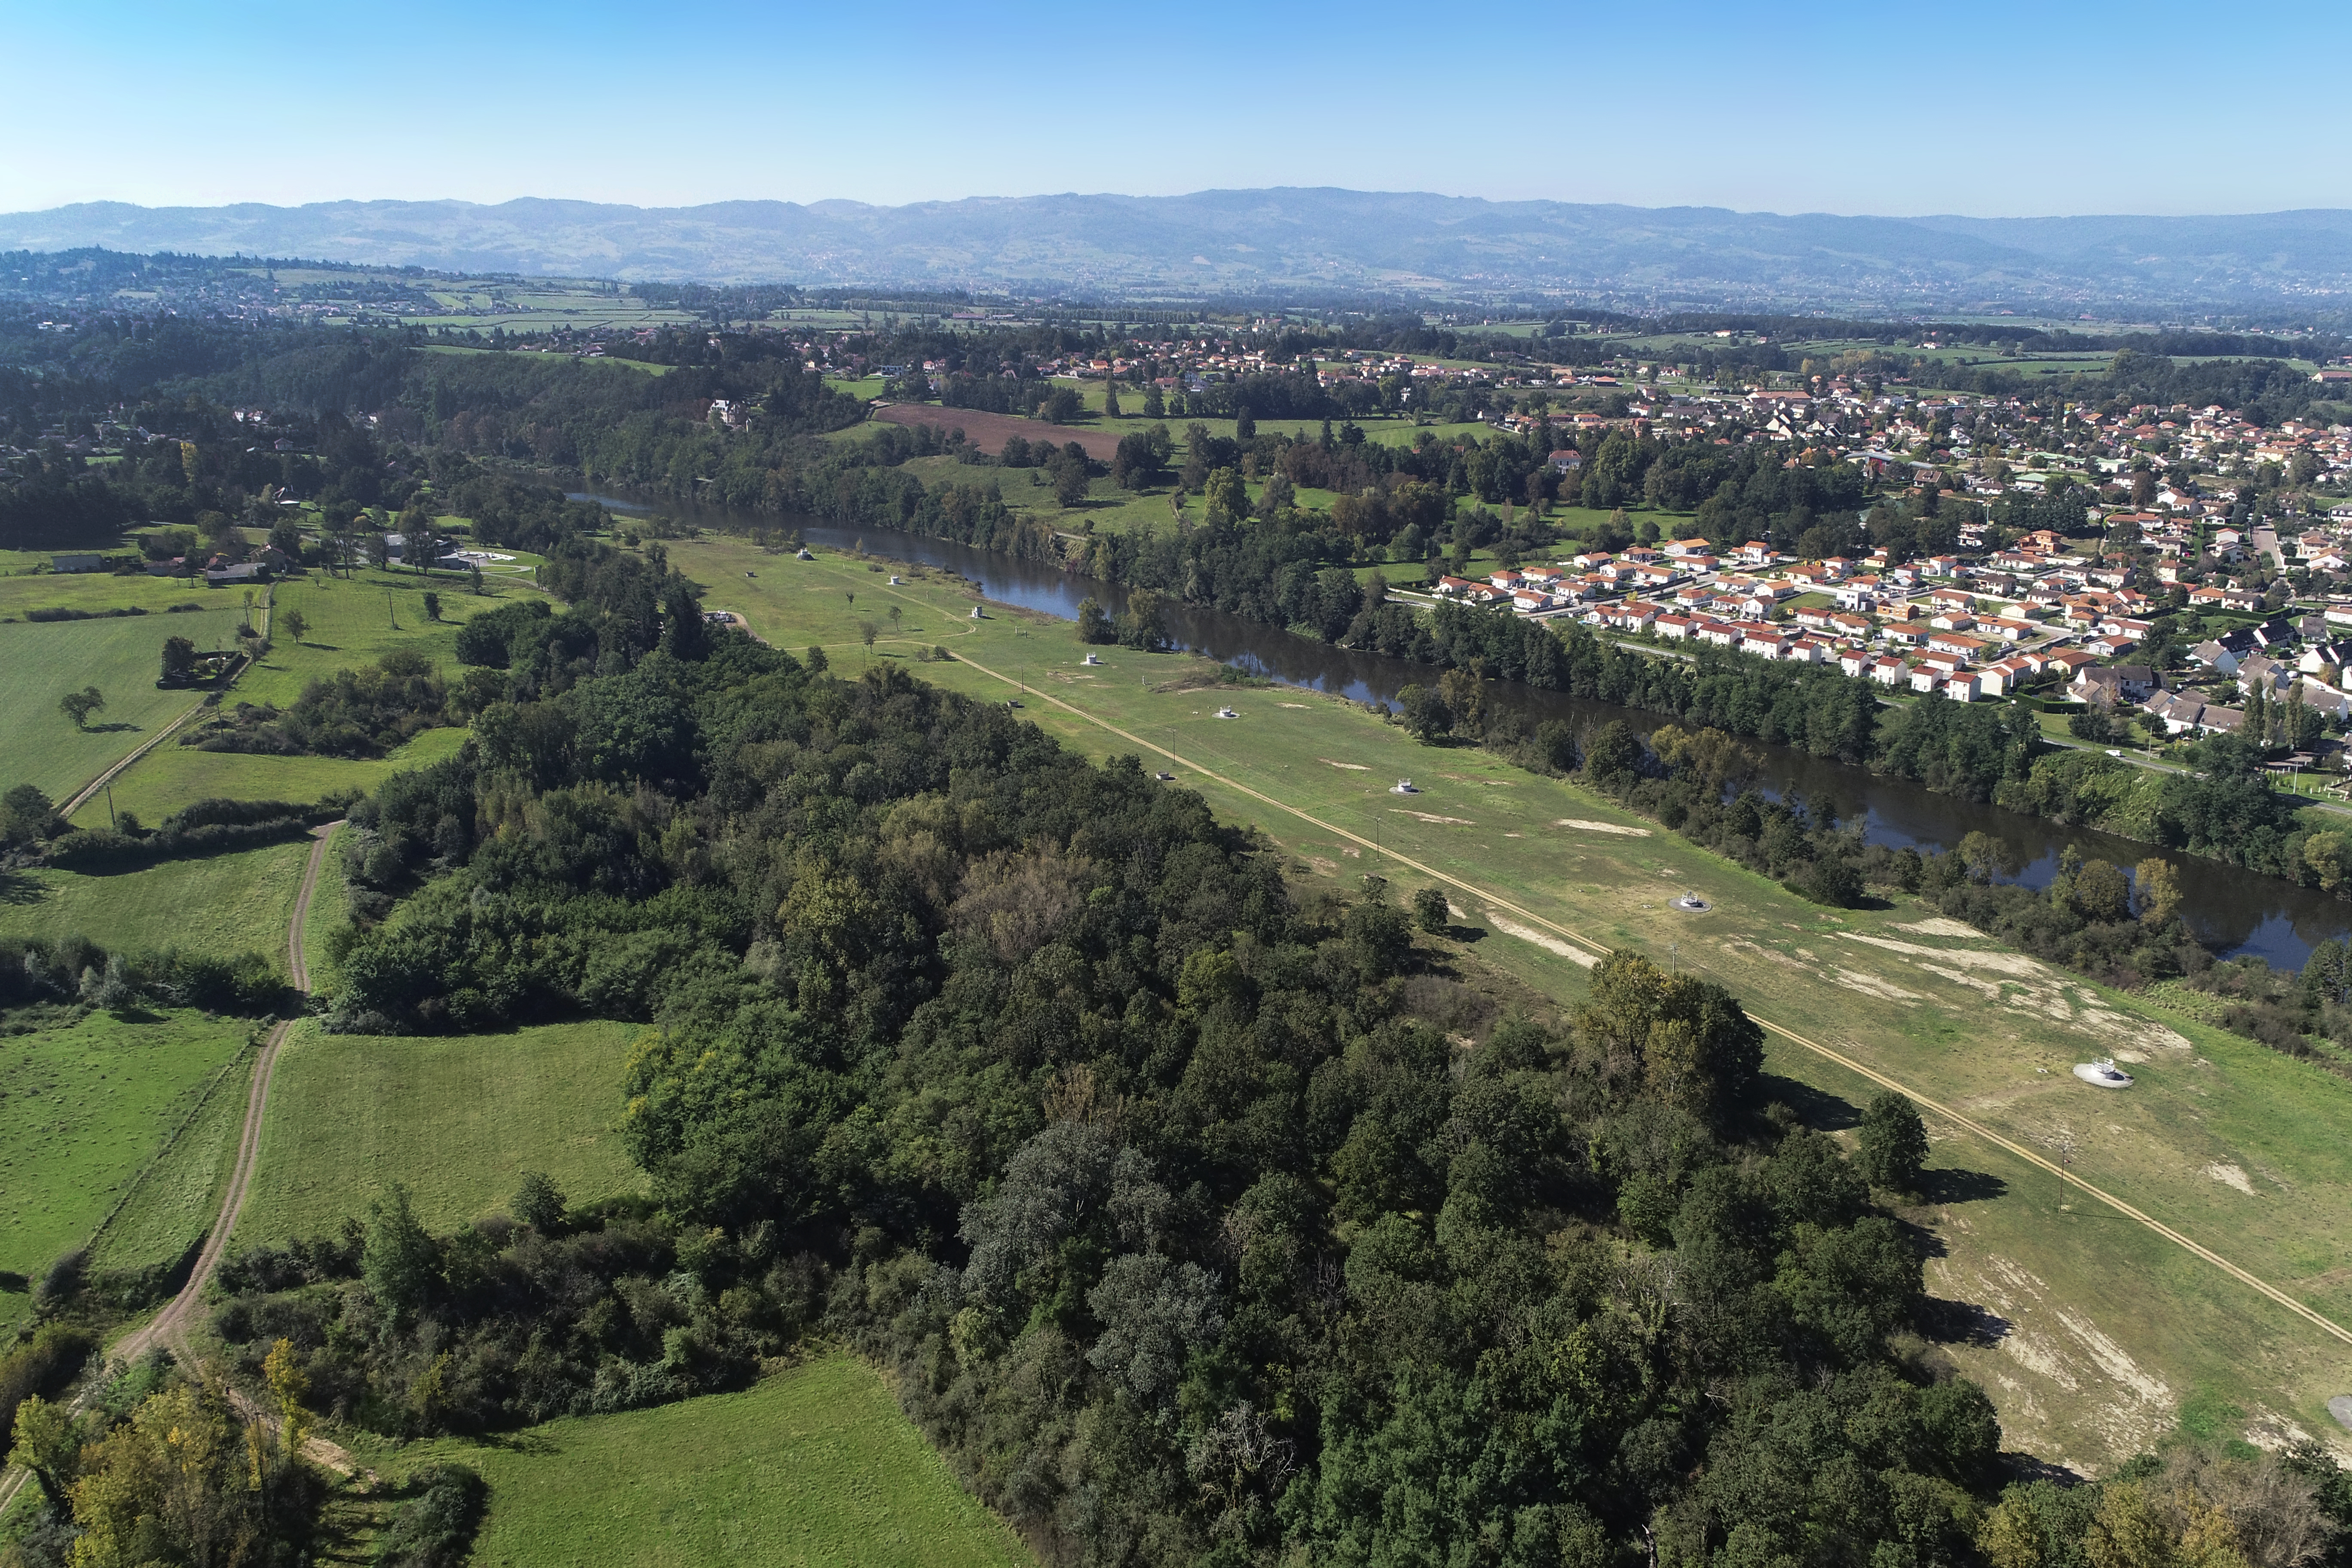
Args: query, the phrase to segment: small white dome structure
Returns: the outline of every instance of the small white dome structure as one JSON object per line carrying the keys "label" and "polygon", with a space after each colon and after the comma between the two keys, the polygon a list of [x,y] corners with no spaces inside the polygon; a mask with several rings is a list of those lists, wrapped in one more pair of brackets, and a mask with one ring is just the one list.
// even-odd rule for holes
{"label": "small white dome structure", "polygon": [[2097,1087],[2118,1089],[2130,1088],[2135,1080],[2130,1075],[2122,1071],[2112,1058],[2096,1058],[2091,1062],[2076,1065],[2072,1071],[2077,1079]]}

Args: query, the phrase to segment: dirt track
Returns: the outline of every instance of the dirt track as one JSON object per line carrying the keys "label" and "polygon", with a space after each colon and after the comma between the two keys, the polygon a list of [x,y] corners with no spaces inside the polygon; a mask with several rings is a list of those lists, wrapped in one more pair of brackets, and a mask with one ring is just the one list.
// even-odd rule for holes
{"label": "dirt track", "polygon": [[1052,425],[1019,416],[919,404],[882,404],[872,408],[872,419],[904,426],[929,426],[942,430],[961,428],[969,439],[992,455],[999,453],[1011,436],[1059,447],[1075,440],[1095,460],[1108,462],[1115,453],[1120,436],[1110,430]]}
{"label": "dirt track", "polygon": [[[291,1024],[291,1019],[279,1022],[269,1031],[256,1058],[237,1158],[221,1207],[185,1285],[149,1323],[108,1348],[108,1361],[132,1363],[158,1345],[167,1345],[184,1360],[188,1351],[187,1326],[236,1227],[256,1164],[267,1098],[278,1049]],[[293,988],[307,994],[309,987],[302,937],[307,912],[322,866],[328,839],[341,820],[312,828],[313,844],[289,921],[288,955]],[[314,1437],[304,1444],[305,1455],[349,1473],[349,1456]],[[0,1478],[0,1511],[5,1511],[31,1477],[20,1465]]]}
{"label": "dirt track", "polygon": [[[2051,1160],[1884,1073],[1751,1011],[1748,1016],[1764,1028],[1876,1084],[1902,1094],[1973,1135],[2043,1171],[2191,1254],[2341,1342],[2352,1343],[2352,1331],[2178,1230]],[[1493,908],[1507,910],[1585,951],[1587,963],[1608,954],[1607,944],[1509,901],[1458,876],[1424,864],[1205,767],[1052,694],[1021,683],[1042,700],[1258,802],[1386,858],[1433,880],[1447,883]],[[1008,686],[1015,680],[964,656],[962,663]]]}

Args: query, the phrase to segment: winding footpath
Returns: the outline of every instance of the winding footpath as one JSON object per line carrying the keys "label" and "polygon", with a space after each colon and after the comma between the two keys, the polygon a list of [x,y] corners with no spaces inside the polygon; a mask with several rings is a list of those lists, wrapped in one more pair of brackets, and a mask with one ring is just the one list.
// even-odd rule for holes
{"label": "winding footpath", "polygon": [[[1749,1015],[1762,1027],[1885,1089],[1904,1094],[1923,1108],[2085,1194],[2213,1267],[2342,1342],[2352,1345],[2352,1331],[2282,1289],[2056,1163],[1885,1074],[1751,1011]],[[1024,686],[1028,694],[1248,797],[1463,892],[1576,945],[1588,966],[1610,951],[1605,945],[1455,875],[1429,867],[1380,843],[1202,766],[1034,686],[1028,686],[958,653],[959,660],[1003,684]]]}
{"label": "winding footpath", "polygon": [[[107,1359],[130,1363],[162,1345],[185,1361],[191,1353],[189,1329],[239,1218],[257,1161],[267,1099],[279,1049],[294,1020],[281,1019],[268,1034],[256,1058],[237,1155],[219,1211],[184,1286],[147,1324],[108,1347]],[[322,868],[330,837],[341,824],[341,819],[311,829],[313,843],[290,915],[287,955],[293,989],[307,994],[310,987],[303,938],[308,911]],[[0,1512],[5,1512],[30,1478],[20,1465],[0,1479]]]}

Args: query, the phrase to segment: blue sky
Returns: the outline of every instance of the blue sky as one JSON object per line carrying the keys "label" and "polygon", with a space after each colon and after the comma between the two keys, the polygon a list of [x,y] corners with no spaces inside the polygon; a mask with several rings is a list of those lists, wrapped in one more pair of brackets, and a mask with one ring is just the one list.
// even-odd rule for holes
{"label": "blue sky", "polygon": [[2237,212],[2352,205],[2344,64],[2352,58],[2352,4],[1809,4],[1419,5],[1386,4],[941,5],[921,0],[865,5],[403,3],[391,5],[0,1],[15,68],[0,109],[0,211],[107,198],[158,205],[536,195],[668,205],[743,198],[895,202],[1066,191],[1170,194],[1216,186],[1322,184],[1486,196],[1853,213]]}

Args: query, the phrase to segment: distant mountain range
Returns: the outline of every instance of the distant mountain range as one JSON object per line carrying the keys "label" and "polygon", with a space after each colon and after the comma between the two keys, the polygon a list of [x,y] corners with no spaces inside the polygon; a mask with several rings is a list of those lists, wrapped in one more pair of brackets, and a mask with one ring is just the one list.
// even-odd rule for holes
{"label": "distant mountain range", "polygon": [[158,208],[100,202],[0,216],[0,249],[108,249],[270,256],[463,271],[643,279],[922,287],[1122,298],[1361,294],[1500,301],[1550,298],[1617,304],[1961,310],[2284,310],[2336,316],[2352,308],[2352,210],[2316,209],[2248,216],[2006,219],[1770,214],[1284,188],[1157,197],[1065,195],[877,206],[851,202],[730,202],[668,209],[530,198],[499,204],[386,201]]}

